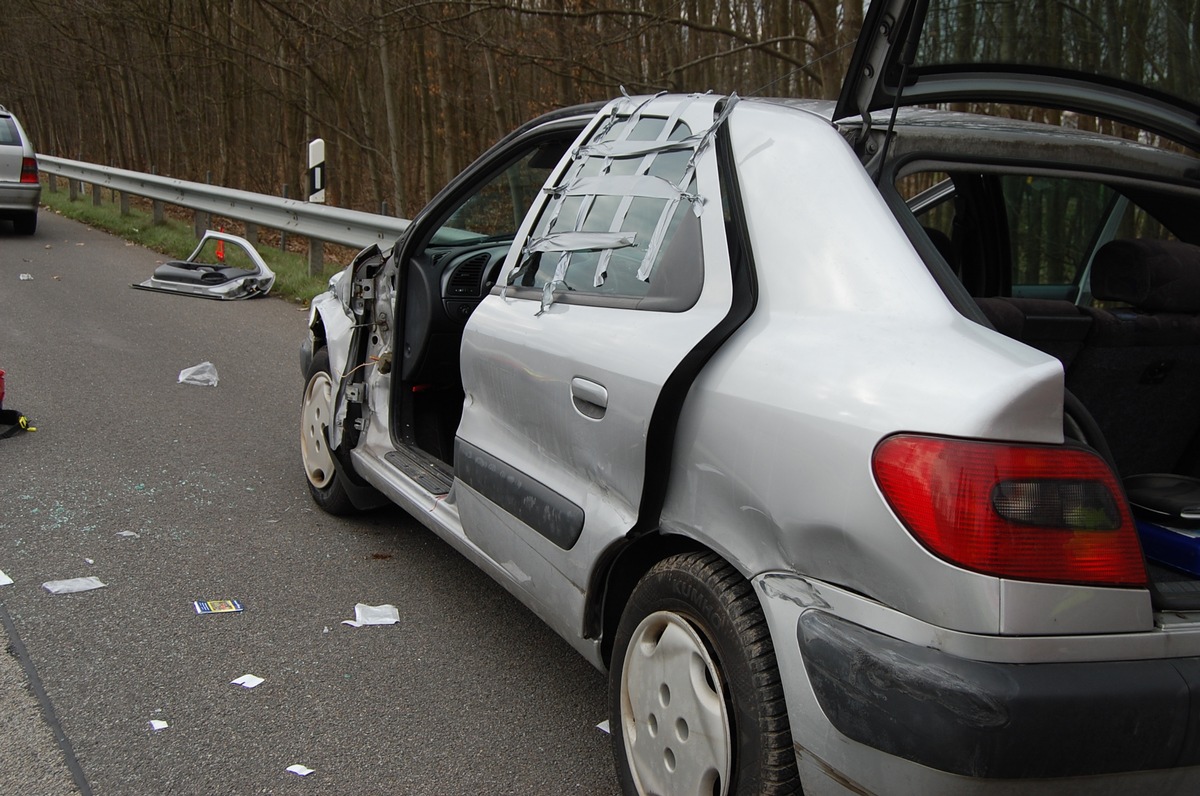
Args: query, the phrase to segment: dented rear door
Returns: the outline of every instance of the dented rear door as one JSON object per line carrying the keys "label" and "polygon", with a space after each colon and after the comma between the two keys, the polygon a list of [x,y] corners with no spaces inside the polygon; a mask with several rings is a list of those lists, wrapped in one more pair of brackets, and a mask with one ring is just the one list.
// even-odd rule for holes
{"label": "dented rear door", "polygon": [[462,345],[461,364],[466,399],[455,451],[455,498],[465,533],[544,609],[544,614],[566,636],[577,635],[588,577],[599,554],[638,525],[647,473],[670,438],[677,412],[661,397],[682,364],[729,315],[733,293],[720,196],[715,142],[723,105],[719,96],[646,99],[622,98],[600,114],[556,184],[529,215],[501,274],[501,284],[471,316]]}

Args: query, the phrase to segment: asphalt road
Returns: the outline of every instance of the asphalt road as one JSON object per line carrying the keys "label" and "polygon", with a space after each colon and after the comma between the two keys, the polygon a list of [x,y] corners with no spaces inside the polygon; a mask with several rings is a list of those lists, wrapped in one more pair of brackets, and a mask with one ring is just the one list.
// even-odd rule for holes
{"label": "asphalt road", "polygon": [[[37,236],[24,239],[0,222],[0,367],[7,372],[6,408],[24,411],[39,431],[0,441],[0,568],[16,582],[0,588],[0,599],[36,669],[91,790],[99,794],[339,794],[612,793],[617,790],[607,736],[594,727],[606,713],[605,678],[492,581],[397,509],[346,521],[324,515],[309,501],[298,459],[299,344],[307,315],[282,299],[218,302],[133,290],[130,284],[148,277],[161,256],[43,211]],[[37,759],[0,743],[0,787],[38,794]],[[6,719],[38,716],[18,669],[6,655],[0,672],[0,709]],[[359,603],[397,605],[399,625],[356,629],[341,625]],[[51,596],[39,586],[43,581],[96,575],[107,587],[83,593]],[[179,370],[208,360],[219,370],[217,388],[178,384]],[[245,613],[197,616],[191,602],[224,597],[244,601]],[[246,690],[229,682],[248,672],[266,681]],[[315,771],[303,778],[284,770],[297,762]],[[46,746],[45,728],[23,725]],[[151,719],[168,722],[167,730],[149,730]]]}

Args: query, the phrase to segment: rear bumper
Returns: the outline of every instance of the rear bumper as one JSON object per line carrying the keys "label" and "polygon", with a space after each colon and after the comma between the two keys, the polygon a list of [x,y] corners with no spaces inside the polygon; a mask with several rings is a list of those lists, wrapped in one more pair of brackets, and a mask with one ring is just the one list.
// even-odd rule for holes
{"label": "rear bumper", "polygon": [[892,638],[818,610],[803,611],[796,624],[796,640],[815,699],[831,725],[845,736],[873,749],[951,774],[990,779],[1067,777],[1173,768],[1200,764],[1200,658],[1076,663],[1007,664],[968,660]]}
{"label": "rear bumper", "polygon": [[0,182],[0,214],[9,215],[15,212],[37,211],[40,200],[41,185],[37,183],[26,183]]}

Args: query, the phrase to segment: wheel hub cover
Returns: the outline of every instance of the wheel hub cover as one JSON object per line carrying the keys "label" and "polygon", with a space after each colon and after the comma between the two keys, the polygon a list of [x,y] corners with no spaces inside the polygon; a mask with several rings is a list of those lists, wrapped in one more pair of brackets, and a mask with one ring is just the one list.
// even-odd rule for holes
{"label": "wheel hub cover", "polygon": [[626,754],[637,789],[641,794],[727,794],[732,758],[731,727],[720,671],[699,633],[684,617],[662,610],[646,617],[635,630],[625,656],[621,685],[621,721]]}

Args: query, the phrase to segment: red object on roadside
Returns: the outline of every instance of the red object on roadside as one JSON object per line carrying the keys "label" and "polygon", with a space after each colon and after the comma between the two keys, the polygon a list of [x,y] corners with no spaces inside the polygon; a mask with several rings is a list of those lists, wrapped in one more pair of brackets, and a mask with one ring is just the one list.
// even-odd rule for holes
{"label": "red object on roadside", "polygon": [[4,372],[3,370],[0,370],[0,408],[2,408],[5,391]]}
{"label": "red object on roadside", "polygon": [[[216,257],[219,263],[224,264],[225,260],[224,245],[224,240],[218,240],[215,249]],[[219,231],[224,233],[224,227],[222,226]]]}

